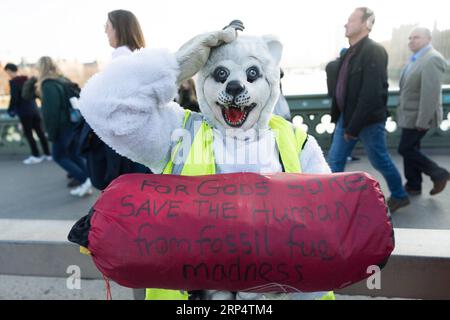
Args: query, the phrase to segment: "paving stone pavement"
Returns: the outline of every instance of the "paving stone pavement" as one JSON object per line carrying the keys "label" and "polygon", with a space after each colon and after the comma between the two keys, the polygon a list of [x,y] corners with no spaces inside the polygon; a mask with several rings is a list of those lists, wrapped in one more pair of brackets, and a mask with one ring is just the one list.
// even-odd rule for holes
{"label": "paving stone pavement", "polygon": [[[30,277],[18,276],[12,276],[0,275],[0,300],[106,300],[106,294],[105,283],[101,280],[81,280],[80,289],[67,289],[67,279],[61,278]],[[134,300],[132,289],[123,287],[111,282],[111,292],[113,300]],[[381,297],[355,296],[343,295],[336,295],[336,300],[398,300],[394,299]]]}

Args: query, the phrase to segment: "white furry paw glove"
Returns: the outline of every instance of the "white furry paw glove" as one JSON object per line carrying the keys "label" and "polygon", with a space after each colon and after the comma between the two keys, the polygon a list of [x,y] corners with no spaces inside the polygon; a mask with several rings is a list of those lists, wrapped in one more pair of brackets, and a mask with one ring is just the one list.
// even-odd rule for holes
{"label": "white furry paw glove", "polygon": [[205,64],[209,56],[211,48],[219,46],[225,43],[229,43],[235,40],[237,36],[237,30],[243,30],[244,28],[243,23],[238,20],[234,20],[222,30],[199,35],[190,40],[181,47],[176,53],[176,57],[180,70],[177,80],[179,84],[184,80],[188,79],[195,75]]}

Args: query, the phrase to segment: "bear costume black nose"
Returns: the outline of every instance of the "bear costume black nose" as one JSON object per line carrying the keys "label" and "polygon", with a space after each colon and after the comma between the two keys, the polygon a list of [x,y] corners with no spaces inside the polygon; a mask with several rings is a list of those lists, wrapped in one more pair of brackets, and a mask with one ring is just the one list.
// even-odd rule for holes
{"label": "bear costume black nose", "polygon": [[243,92],[245,90],[245,86],[239,81],[231,81],[227,84],[226,89],[226,93],[232,95],[232,96],[236,96]]}

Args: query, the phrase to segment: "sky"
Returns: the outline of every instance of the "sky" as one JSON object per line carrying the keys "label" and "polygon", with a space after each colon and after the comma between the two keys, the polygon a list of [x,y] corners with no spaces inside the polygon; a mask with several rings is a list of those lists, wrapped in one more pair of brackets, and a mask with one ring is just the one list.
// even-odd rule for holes
{"label": "sky", "polygon": [[71,0],[0,0],[0,16],[0,62],[11,61],[18,63],[23,56],[28,62],[33,62],[43,55],[49,55],[58,59],[66,59],[87,62],[96,60],[105,61],[110,59],[111,51],[104,30],[108,12],[117,9],[125,9],[133,11],[140,21],[148,47],[163,47],[175,51],[187,40],[199,33],[220,29],[234,19],[242,20],[246,28],[245,33],[254,35],[273,34],[278,36],[284,45],[282,66],[312,66],[331,60],[347,42],[344,36],[344,25],[354,8],[360,6],[368,6],[376,12],[376,22],[371,37],[377,41],[390,40],[392,28],[403,24],[416,23],[432,28],[436,20],[439,29],[450,29],[450,1],[436,0],[417,1],[393,0],[316,0],[312,1],[290,0],[160,0]]}

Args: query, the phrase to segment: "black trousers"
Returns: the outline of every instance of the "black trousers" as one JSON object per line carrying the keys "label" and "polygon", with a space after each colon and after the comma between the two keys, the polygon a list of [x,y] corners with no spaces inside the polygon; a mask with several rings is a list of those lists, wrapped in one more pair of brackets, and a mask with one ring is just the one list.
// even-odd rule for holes
{"label": "black trousers", "polygon": [[40,157],[40,154],[33,136],[33,129],[37,135],[41,143],[42,149],[44,154],[48,156],[50,155],[50,152],[48,143],[43,126],[42,117],[38,114],[34,114],[36,115],[24,116],[19,117],[24,131],[24,135],[27,140],[31,150],[31,154],[36,157]]}
{"label": "black trousers", "polygon": [[414,129],[409,129],[403,128],[402,131],[400,143],[397,151],[403,156],[404,166],[404,174],[407,181],[407,185],[414,190],[421,190],[422,178],[422,173],[428,175],[434,181],[444,179],[449,175],[446,169],[440,167],[423,153],[421,152],[420,147],[421,139],[426,135],[427,131],[421,131]]}

